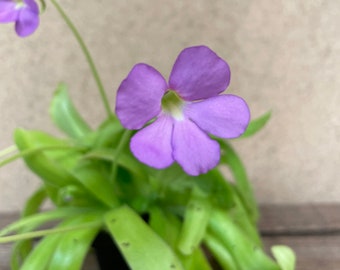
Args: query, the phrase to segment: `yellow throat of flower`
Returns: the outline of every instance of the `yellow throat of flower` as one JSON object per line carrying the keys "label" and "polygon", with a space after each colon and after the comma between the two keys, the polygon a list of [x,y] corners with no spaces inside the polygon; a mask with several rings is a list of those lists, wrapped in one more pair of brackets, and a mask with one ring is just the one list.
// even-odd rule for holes
{"label": "yellow throat of flower", "polygon": [[168,90],[163,97],[161,102],[162,106],[162,110],[166,113],[170,114],[173,117],[178,120],[183,119],[183,108],[184,102],[175,91],[171,90]]}
{"label": "yellow throat of flower", "polygon": [[15,9],[19,9],[24,7],[27,5],[21,0],[16,0],[15,3],[16,1]]}

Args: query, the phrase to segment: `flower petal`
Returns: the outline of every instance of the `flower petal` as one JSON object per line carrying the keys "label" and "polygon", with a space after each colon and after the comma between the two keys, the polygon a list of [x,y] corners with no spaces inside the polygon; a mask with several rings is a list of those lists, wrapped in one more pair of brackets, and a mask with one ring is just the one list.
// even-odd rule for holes
{"label": "flower petal", "polygon": [[174,128],[172,140],[173,150],[173,156],[176,161],[181,165],[184,171],[190,175],[197,175],[205,173],[209,170],[213,168],[218,164],[220,157],[220,152],[219,145],[217,142],[210,139],[207,134],[206,134],[190,120],[186,119],[181,121],[174,121]]}
{"label": "flower petal", "polygon": [[184,114],[197,124],[200,128],[213,135],[224,138],[235,138],[241,135],[247,127],[250,119],[250,114],[249,109],[245,101],[240,97],[233,95],[221,95],[216,97],[213,97],[203,101],[190,103],[186,105]]}
{"label": "flower petal", "polygon": [[144,64],[136,64],[125,79],[121,84],[117,92],[116,105],[116,114],[124,127],[130,129],[139,129],[149,121],[160,113],[161,109],[161,100],[164,94],[167,89],[167,85],[165,80],[159,72],[151,66]]}
{"label": "flower petal", "polygon": [[195,47],[190,47],[183,50],[179,55],[174,65],[170,76],[169,83],[170,88],[177,91],[182,98],[190,101],[208,98],[217,95],[226,89],[230,81],[230,70],[228,64],[207,47],[205,46],[197,46]]}
{"label": "flower petal", "polygon": [[39,24],[39,14],[30,8],[22,8],[15,26],[15,29],[17,33],[20,37],[25,37],[31,35],[38,28]]}
{"label": "flower petal", "polygon": [[37,14],[39,14],[39,7],[37,3],[33,0],[24,0],[25,4],[28,6],[31,11]]}
{"label": "flower petal", "polygon": [[7,23],[16,21],[18,17],[20,11],[17,9],[16,8],[17,3],[12,1],[13,0],[3,0],[5,1],[0,1],[0,23]]}
{"label": "flower petal", "polygon": [[132,138],[130,142],[130,148],[135,157],[140,161],[152,167],[160,169],[170,166],[173,162],[171,140],[173,128],[173,121],[171,117],[164,115],[162,115],[154,122],[148,126],[137,132]]}

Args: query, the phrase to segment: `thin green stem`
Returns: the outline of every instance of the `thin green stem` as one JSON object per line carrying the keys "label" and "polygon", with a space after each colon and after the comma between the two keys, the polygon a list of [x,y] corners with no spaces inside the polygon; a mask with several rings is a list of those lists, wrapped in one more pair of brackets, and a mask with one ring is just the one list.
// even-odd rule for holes
{"label": "thin green stem", "polygon": [[43,146],[45,147],[40,147],[32,149],[28,149],[26,150],[13,155],[6,159],[5,159],[0,162],[0,167],[1,167],[7,164],[16,160],[17,159],[31,155],[41,151],[64,150],[63,149],[81,150],[85,149],[81,147],[67,146]]}
{"label": "thin green stem", "polygon": [[112,182],[116,174],[119,156],[124,147],[131,135],[133,131],[129,130],[125,130],[118,145],[114,154],[114,157],[112,165],[110,178],[111,182]]}
{"label": "thin green stem", "polygon": [[118,145],[115,152],[115,159],[117,159],[123,149],[123,148],[128,141],[133,131],[131,130],[127,130],[127,128],[124,132]]}
{"label": "thin green stem", "polygon": [[0,151],[0,158],[1,158],[8,155],[9,154],[14,152],[17,151],[17,147],[14,145],[12,145]]}
{"label": "thin green stem", "polygon": [[69,18],[61,7],[57,2],[56,0],[51,0],[52,3],[60,14],[73,34],[81,48],[82,51],[85,56],[91,70],[93,76],[97,85],[99,91],[106,111],[109,118],[112,118],[113,116],[104,87],[101,80],[98,72],[95,65],[92,57],[84,41],[75,26]]}
{"label": "thin green stem", "polygon": [[41,13],[45,12],[46,8],[46,5],[45,0],[40,0],[40,8],[41,6],[40,10],[40,14],[43,14]]}
{"label": "thin green stem", "polygon": [[71,226],[60,228],[50,229],[24,233],[9,236],[1,237],[0,238],[0,244],[5,243],[13,242],[21,240],[30,239],[44,236],[52,234],[68,232],[69,231],[85,229],[97,227],[101,225],[103,221],[97,221],[95,222],[91,222],[75,226]]}

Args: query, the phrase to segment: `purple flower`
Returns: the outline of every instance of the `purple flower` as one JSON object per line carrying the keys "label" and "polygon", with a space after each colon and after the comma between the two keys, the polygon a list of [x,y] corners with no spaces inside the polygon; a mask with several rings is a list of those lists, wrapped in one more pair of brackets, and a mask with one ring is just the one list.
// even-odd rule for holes
{"label": "purple flower", "polygon": [[[157,70],[150,66],[142,63],[135,65],[126,78],[121,84],[117,92],[116,113],[123,126],[129,129],[141,129],[131,138],[130,149],[137,159],[152,167],[161,169],[169,166],[175,161],[179,163],[186,173],[190,175],[198,175],[206,172],[214,167],[219,163],[220,155],[220,148],[218,143],[210,138],[208,134],[224,138],[234,138],[240,136],[245,130],[249,122],[250,116],[248,106],[242,98],[234,95],[218,95],[228,87],[230,80],[230,70],[228,64],[206,46],[197,46],[184,49],[179,55],[172,69],[168,83]],[[144,127],[150,120],[151,124]]]}
{"label": "purple flower", "polygon": [[21,37],[25,37],[32,34],[37,28],[39,24],[39,8],[37,4],[34,0],[0,0],[0,23],[6,23],[15,22],[15,29],[17,34]]}

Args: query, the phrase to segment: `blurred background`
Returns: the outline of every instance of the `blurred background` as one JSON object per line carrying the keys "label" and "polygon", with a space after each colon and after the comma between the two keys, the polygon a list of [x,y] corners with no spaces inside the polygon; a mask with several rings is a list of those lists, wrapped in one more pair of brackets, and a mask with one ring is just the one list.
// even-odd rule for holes
{"label": "blurred background", "polygon": [[[118,1],[106,0],[86,0],[78,1],[62,0],[60,2],[81,32],[95,60],[113,107],[115,103],[115,90],[136,62],[145,62],[155,67],[167,78],[178,53],[185,47],[202,44],[207,45],[230,64],[232,75],[231,84],[227,91],[243,97],[249,104],[253,119],[271,109],[272,118],[267,126],[252,138],[232,141],[244,162],[259,202],[270,204],[292,204],[340,202],[340,75],[340,2],[331,0],[290,0],[286,1],[254,0],[175,1],[143,0]],[[47,0],[47,10],[41,17],[41,24],[36,33],[28,38],[22,39],[16,36],[12,24],[0,25],[0,150],[12,145],[12,132],[17,127],[39,129],[56,134],[60,134],[50,121],[48,109],[53,92],[59,81],[68,83],[72,98],[84,117],[95,127],[104,119],[105,113],[87,64],[74,38],[51,4]],[[15,211],[21,208],[25,199],[39,184],[39,179],[27,170],[21,160],[0,169],[0,211]]]}

